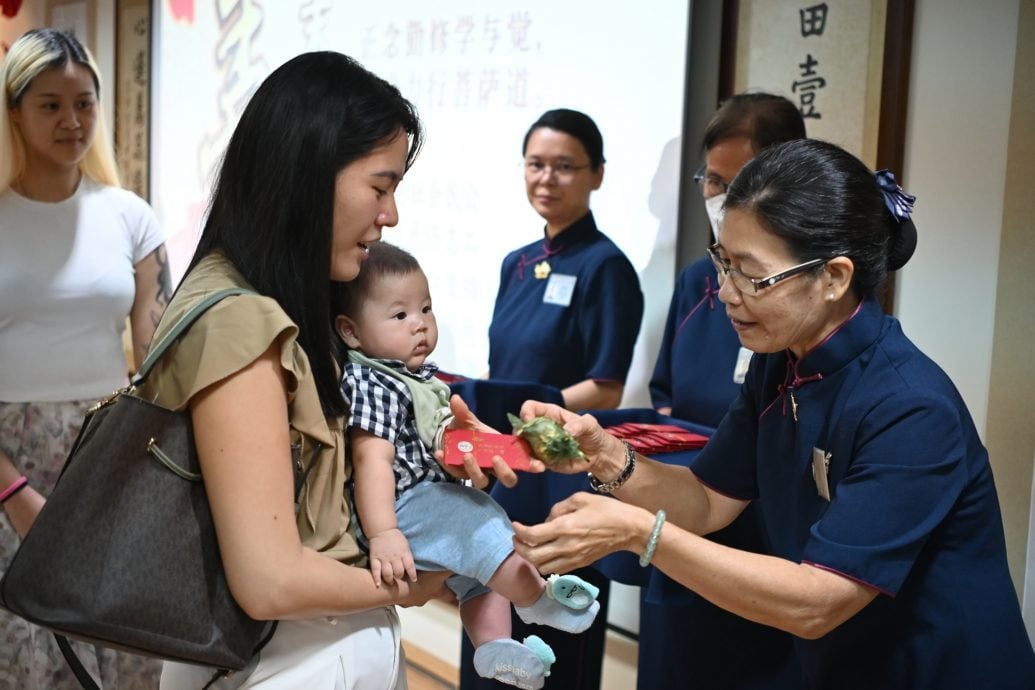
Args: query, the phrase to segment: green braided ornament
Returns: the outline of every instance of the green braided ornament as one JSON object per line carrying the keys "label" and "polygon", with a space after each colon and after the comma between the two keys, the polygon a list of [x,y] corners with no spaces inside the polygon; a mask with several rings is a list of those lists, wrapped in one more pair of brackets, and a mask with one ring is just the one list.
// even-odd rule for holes
{"label": "green braided ornament", "polygon": [[514,434],[523,438],[529,443],[534,456],[548,464],[555,464],[566,461],[575,460],[585,460],[585,456],[574,437],[553,419],[546,417],[537,417],[527,422],[523,422],[517,416],[508,413],[508,419],[512,425]]}

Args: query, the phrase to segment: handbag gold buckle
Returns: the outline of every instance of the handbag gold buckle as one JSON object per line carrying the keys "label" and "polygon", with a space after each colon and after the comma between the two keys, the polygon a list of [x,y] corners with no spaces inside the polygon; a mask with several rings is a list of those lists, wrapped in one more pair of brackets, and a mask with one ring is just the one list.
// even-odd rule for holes
{"label": "handbag gold buckle", "polygon": [[91,414],[111,404],[124,392],[128,394],[132,394],[135,388],[131,386],[127,388],[117,390],[97,402],[87,410],[87,414]]}

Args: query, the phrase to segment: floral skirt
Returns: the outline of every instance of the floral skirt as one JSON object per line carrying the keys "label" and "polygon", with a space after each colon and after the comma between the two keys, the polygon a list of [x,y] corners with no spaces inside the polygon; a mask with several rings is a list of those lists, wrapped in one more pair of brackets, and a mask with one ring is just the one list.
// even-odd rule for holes
{"label": "floral skirt", "polygon": [[[0,403],[0,445],[35,489],[46,497],[54,486],[78,433],[86,410],[96,401],[29,403]],[[27,690],[76,689],[80,686],[65,661],[51,633],[0,609],[0,690]],[[73,642],[73,648],[85,667],[103,689],[145,690],[158,687],[161,670],[161,661]],[[20,542],[5,515],[0,510],[0,573],[6,570]]]}

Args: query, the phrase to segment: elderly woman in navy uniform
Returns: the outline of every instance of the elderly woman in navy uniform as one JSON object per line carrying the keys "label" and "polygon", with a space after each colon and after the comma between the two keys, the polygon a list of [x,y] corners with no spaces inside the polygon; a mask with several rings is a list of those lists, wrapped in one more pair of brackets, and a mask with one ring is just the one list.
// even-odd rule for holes
{"label": "elderly woman in navy uniform", "polygon": [[[664,661],[675,654],[694,667],[694,687],[730,687],[781,690],[802,687],[790,635],[771,627],[755,624],[718,607],[656,572],[654,585],[642,591],[640,611],[640,639],[637,687],[646,690],[684,687],[685,667]],[[686,266],[678,277],[650,387],[652,406],[660,413],[713,428],[717,427],[740,389],[752,352],[741,345],[718,296],[719,284],[715,267],[707,254]],[[694,178],[701,188],[715,241],[718,237],[720,210],[730,183],[745,164],[768,146],[806,137],[804,120],[794,103],[779,95],[759,92],[738,94],[723,102],[705,128],[701,143],[706,159]],[[732,524],[708,538],[725,545],[756,552],[769,552],[756,506],[750,506]]]}
{"label": "elderly woman in navy uniform", "polygon": [[[713,437],[688,469],[658,463],[634,454],[592,420],[552,405],[526,402],[523,418],[545,413],[564,421],[588,457],[563,471],[587,471],[613,488],[620,501],[581,492],[555,506],[547,523],[531,527],[516,525],[517,550],[545,572],[565,572],[616,550],[630,550],[707,599],[745,618],[790,632],[809,688],[982,688],[1002,690],[1035,688],[1035,659],[1008,570],[1001,515],[987,455],[967,408],[948,376],[905,336],[897,320],[884,314],[875,295],[888,270],[901,268],[914,251],[917,231],[908,218],[912,203],[885,170],[875,176],[860,161],[832,144],[801,139],[766,149],[744,167],[728,190],[721,239],[711,250],[720,278],[720,297],[742,344],[755,352],[740,393]],[[699,537],[729,524],[752,500],[760,505],[774,556],[755,554],[717,544]]]}
{"label": "elderly woman in navy uniform", "polygon": [[[636,270],[616,244],[598,229],[590,205],[590,195],[602,185],[605,162],[602,135],[591,117],[575,110],[557,109],[545,112],[528,130],[523,143],[525,182],[528,201],[545,222],[543,237],[510,253],[502,263],[499,288],[489,332],[489,381],[534,382],[558,389],[566,409],[615,409],[620,403],[645,307]],[[599,688],[606,623],[606,607],[610,581],[594,570],[586,567],[577,573],[600,588],[601,611],[591,629],[576,637],[537,626],[534,630],[515,618],[514,636],[534,632],[544,638],[558,654],[545,687],[572,690]],[[469,650],[465,650],[462,688],[503,687],[476,679],[467,671]],[[500,503],[506,507],[506,496],[499,496]]]}

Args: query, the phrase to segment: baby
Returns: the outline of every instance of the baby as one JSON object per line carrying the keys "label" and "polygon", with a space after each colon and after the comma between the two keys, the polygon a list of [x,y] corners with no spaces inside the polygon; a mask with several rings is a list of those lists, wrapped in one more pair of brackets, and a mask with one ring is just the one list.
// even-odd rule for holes
{"label": "baby", "polygon": [[550,647],[534,634],[521,643],[511,639],[510,604],[525,623],[543,624],[575,634],[588,629],[599,609],[597,588],[573,575],[542,577],[534,567],[514,552],[512,527],[506,513],[486,493],[466,485],[447,474],[432,454],[435,438],[449,421],[449,387],[434,377],[437,367],[426,360],[437,344],[438,333],[427,278],[414,257],[398,247],[381,242],[372,245],[357,279],[335,286],[336,329],[349,349],[342,385],[343,394],[350,404],[349,434],[354,471],[351,487],[363,544],[369,549],[372,575],[377,583],[392,584],[396,578],[416,579],[416,570],[456,572],[446,583],[459,599],[462,623],[475,648],[474,663],[478,675],[529,690],[541,688],[555,658]]}

